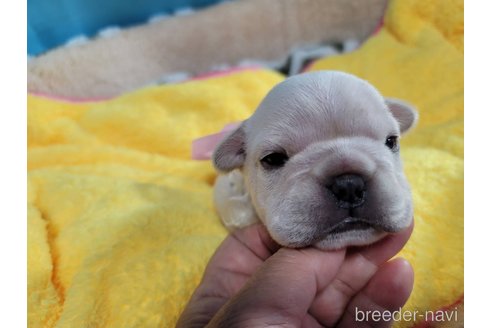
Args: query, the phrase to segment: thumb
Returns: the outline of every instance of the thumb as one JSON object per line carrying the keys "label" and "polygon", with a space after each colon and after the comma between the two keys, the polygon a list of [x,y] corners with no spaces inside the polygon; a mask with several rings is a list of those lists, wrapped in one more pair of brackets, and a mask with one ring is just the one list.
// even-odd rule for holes
{"label": "thumb", "polygon": [[322,251],[314,248],[298,249],[292,249],[282,248],[268,259],[261,266],[240,291],[223,306],[210,322],[208,327],[234,327],[238,325],[247,326],[278,325],[288,323],[300,325],[305,318],[309,308],[317,293],[325,288],[334,278],[345,256],[345,250],[330,252]]}

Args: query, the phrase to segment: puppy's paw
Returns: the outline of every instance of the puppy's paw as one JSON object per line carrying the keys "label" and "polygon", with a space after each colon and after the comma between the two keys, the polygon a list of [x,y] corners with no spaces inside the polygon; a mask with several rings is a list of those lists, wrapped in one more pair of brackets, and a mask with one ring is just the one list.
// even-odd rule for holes
{"label": "puppy's paw", "polygon": [[223,223],[226,227],[230,231],[248,226],[259,221],[254,209],[251,203],[251,200],[244,186],[243,174],[238,170],[234,170],[228,173],[218,176],[214,187],[214,195],[215,207]]}

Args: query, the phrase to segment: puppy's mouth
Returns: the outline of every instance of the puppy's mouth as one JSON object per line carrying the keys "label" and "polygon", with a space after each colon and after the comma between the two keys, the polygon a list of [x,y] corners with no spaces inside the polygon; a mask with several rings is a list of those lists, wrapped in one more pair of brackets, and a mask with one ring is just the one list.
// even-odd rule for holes
{"label": "puppy's mouth", "polygon": [[348,217],[334,226],[328,231],[328,234],[338,234],[350,231],[376,229],[375,225],[372,224],[362,219],[358,218],[350,217]]}

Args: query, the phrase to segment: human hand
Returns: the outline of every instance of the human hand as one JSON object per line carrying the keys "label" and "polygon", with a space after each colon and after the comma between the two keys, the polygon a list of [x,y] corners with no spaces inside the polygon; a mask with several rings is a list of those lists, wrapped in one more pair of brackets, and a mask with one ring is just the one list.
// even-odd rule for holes
{"label": "human hand", "polygon": [[392,324],[387,321],[369,322],[356,322],[355,309],[362,311],[395,311],[402,307],[410,295],[413,285],[413,270],[407,261],[400,258],[389,261],[405,244],[409,238],[413,229],[413,224],[409,228],[397,234],[390,235],[378,242],[369,246],[330,251],[324,251],[314,248],[294,249],[280,248],[271,238],[263,225],[255,225],[234,232],[227,237],[210,260],[200,284],[195,291],[177,324],[177,328],[200,327],[266,327],[270,326],[293,327],[321,327],[326,326],[349,327],[386,327]]}

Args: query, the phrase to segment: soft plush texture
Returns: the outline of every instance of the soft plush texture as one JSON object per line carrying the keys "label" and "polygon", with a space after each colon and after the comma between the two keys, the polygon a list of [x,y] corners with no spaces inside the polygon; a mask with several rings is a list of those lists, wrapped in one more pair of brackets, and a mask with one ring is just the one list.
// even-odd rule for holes
{"label": "soft plush texture", "polygon": [[380,22],[387,0],[239,0],[222,3],[197,11],[191,15],[171,17],[167,19],[126,29],[110,37],[99,37],[81,45],[57,48],[28,62],[28,91],[33,92],[80,99],[87,98],[113,97],[137,88],[154,83],[164,76],[179,72],[199,74],[209,71],[217,66],[236,65],[245,60],[276,62],[285,60],[293,48],[326,42],[340,42],[349,39],[365,40]]}
{"label": "soft plush texture", "polygon": [[[29,95],[28,102],[28,317],[30,327],[172,327],[196,285],[209,258],[226,234],[213,208],[212,189],[215,173],[209,161],[191,161],[191,143],[194,138],[220,131],[225,124],[247,118],[268,90],[284,78],[279,74],[262,70],[252,70],[215,78],[144,89],[108,101],[76,104]],[[367,79],[388,96],[405,99],[416,105],[422,115],[418,127],[403,139],[402,153],[406,173],[413,188],[415,205],[415,232],[401,254],[409,259],[415,270],[415,288],[404,310],[438,310],[462,298],[463,292],[463,3],[459,1],[439,1],[397,0],[390,4],[383,29],[360,49],[352,54],[316,62],[311,69],[334,69],[348,71]],[[396,326],[412,326],[411,321]]]}
{"label": "soft plush texture", "polygon": [[50,327],[54,322],[60,327],[172,327],[200,277],[209,257],[227,233],[214,211],[212,200],[212,185],[216,175],[209,161],[191,161],[191,143],[194,138],[220,130],[226,123],[243,119],[248,116],[271,87],[283,79],[279,74],[266,71],[251,71],[214,79],[148,89],[105,102],[77,104],[58,102],[34,96],[28,97],[28,209],[28,306],[30,327]]}

